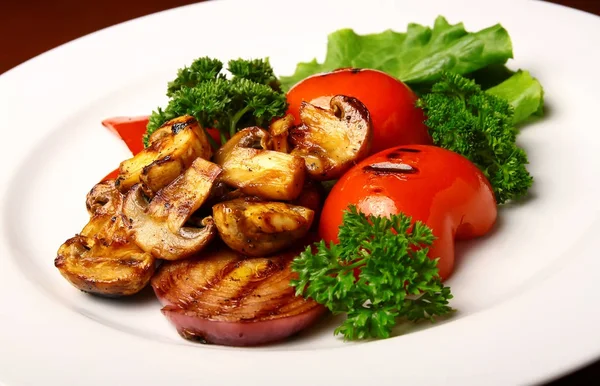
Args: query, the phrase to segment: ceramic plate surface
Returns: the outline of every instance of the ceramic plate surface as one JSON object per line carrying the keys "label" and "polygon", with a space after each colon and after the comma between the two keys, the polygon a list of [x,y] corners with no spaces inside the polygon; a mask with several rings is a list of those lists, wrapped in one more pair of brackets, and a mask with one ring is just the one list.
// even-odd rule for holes
{"label": "ceramic plate surface", "polygon": [[[0,382],[8,386],[35,385],[201,384],[206,385],[303,385],[310,384],[381,385],[502,385],[541,382],[582,366],[600,356],[600,311],[598,241],[600,233],[600,135],[598,131],[600,18],[548,3],[521,1],[435,1],[401,2],[372,0],[358,3],[347,1],[244,1],[204,3],[144,17],[86,36],[35,58],[0,76],[0,182]],[[278,75],[292,74],[297,62],[325,56],[327,33],[348,26],[360,33],[377,32],[390,28],[403,32],[410,21],[430,25],[439,14],[454,23],[463,21],[470,32],[499,22],[511,33],[515,59],[509,62],[511,69],[526,68],[545,86],[547,109],[545,118],[524,127],[518,141],[528,152],[535,181],[531,198],[525,204],[503,207],[497,228],[489,237],[459,246],[460,260],[450,283],[455,297],[451,304],[459,310],[453,319],[412,330],[398,338],[350,345],[333,336],[333,324],[327,321],[286,343],[261,348],[241,349],[195,344],[182,340],[160,312],[160,307],[150,291],[118,302],[85,295],[69,285],[52,265],[58,246],[87,223],[84,196],[96,181],[130,155],[124,144],[99,124],[103,118],[122,115],[143,115],[166,103],[165,86],[179,68],[204,55],[221,58],[269,56]]]}

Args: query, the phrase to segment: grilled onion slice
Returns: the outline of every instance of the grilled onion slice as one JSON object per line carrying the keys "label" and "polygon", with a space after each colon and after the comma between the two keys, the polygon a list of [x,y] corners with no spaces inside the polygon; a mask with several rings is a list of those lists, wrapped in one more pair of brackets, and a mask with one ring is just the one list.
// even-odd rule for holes
{"label": "grilled onion slice", "polygon": [[249,346],[269,343],[284,339],[313,324],[325,310],[322,306],[312,300],[295,296],[295,289],[288,284],[294,276],[290,268],[291,263],[301,250],[297,249],[269,257],[246,258],[221,244],[204,251],[193,259],[164,263],[150,282],[163,307],[162,312],[176,328],[182,337],[200,342],[233,346]]}

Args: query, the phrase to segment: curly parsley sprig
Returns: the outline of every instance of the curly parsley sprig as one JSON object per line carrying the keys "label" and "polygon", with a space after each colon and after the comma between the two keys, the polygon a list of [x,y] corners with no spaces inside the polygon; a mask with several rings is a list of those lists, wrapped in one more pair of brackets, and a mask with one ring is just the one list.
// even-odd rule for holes
{"label": "curly parsley sprig", "polygon": [[[335,334],[342,334],[346,340],[373,338],[388,338],[397,321],[402,318],[412,321],[427,319],[434,321],[436,317],[453,311],[448,302],[452,297],[449,287],[444,286],[438,274],[437,260],[428,259],[428,248],[435,238],[430,228],[418,221],[413,223],[411,218],[403,214],[393,215],[389,217],[365,216],[352,205],[344,214],[338,237],[339,244],[321,242],[303,251],[292,263],[292,269],[299,277],[291,283],[296,289],[296,294],[311,298],[327,307],[334,314],[347,313],[347,319],[335,330]],[[355,268],[361,268],[357,279],[354,273]]]}
{"label": "curly parsley sprig", "polygon": [[441,80],[433,85],[431,92],[424,95],[417,101],[417,106],[423,108],[427,118],[425,122],[433,139],[434,144],[463,155],[480,168],[490,182],[499,204],[524,197],[534,181],[526,168],[528,161],[525,151],[515,144],[518,131],[513,122],[514,111],[510,104],[504,99],[484,91],[474,81],[453,73],[443,73]]}
{"label": "curly parsley sprig", "polygon": [[271,119],[284,115],[287,108],[286,94],[279,90],[279,84],[267,59],[246,60],[242,59],[230,60],[227,68],[232,78],[227,78],[222,72],[223,64],[220,60],[204,57],[196,60],[190,66],[179,70],[177,78],[168,83],[167,95],[170,99],[166,108],[159,108],[152,112],[144,139],[144,145],[148,146],[149,136],[165,122],[182,115],[193,115],[202,127],[219,129],[222,144],[242,128],[252,126],[263,126],[269,123]]}

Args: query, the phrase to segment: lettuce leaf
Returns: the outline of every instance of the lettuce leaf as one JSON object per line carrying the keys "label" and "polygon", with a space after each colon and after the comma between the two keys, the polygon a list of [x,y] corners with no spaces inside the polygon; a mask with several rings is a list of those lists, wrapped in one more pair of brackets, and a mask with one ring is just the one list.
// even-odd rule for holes
{"label": "lettuce leaf", "polygon": [[543,116],[544,94],[543,89],[539,81],[531,76],[528,71],[520,70],[503,82],[493,87],[486,90],[486,92],[507,100],[514,110],[513,123],[517,124],[524,121],[532,115]]}
{"label": "lettuce leaf", "polygon": [[286,91],[297,82],[311,75],[344,67],[369,68],[380,70],[398,78],[411,86],[426,83],[431,83],[439,79],[442,71],[449,71],[463,75],[483,68],[491,64],[502,64],[512,57],[512,44],[507,31],[498,24],[477,32],[467,32],[462,23],[453,25],[440,15],[435,21],[433,28],[412,23],[408,25],[407,32],[401,33],[390,30],[375,34],[359,35],[351,29],[341,29],[329,35],[325,61],[319,64],[315,58],[311,62],[299,63],[293,75],[279,77],[283,87]]}

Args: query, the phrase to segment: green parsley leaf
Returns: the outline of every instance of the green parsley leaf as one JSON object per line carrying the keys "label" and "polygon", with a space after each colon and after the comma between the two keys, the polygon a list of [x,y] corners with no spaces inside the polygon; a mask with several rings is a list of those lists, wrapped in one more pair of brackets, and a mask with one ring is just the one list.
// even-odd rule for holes
{"label": "green parsley leaf", "polygon": [[184,86],[193,87],[203,82],[210,81],[220,78],[224,78],[224,75],[220,74],[223,67],[223,63],[217,59],[213,59],[206,57],[202,57],[193,62],[190,67],[185,67],[178,70],[177,78],[169,83],[168,86],[167,96],[172,97],[175,92],[179,90]]}
{"label": "green parsley leaf", "polygon": [[441,80],[433,85],[431,92],[422,96],[417,102],[417,106],[423,108],[427,118],[425,122],[433,139],[434,144],[463,155],[480,168],[491,184],[498,203],[502,204],[509,200],[516,200],[525,196],[534,181],[526,168],[528,161],[525,151],[515,144],[518,131],[514,125],[514,110],[507,100],[484,91],[474,81],[453,73],[443,73]]}
{"label": "green parsley leaf", "polygon": [[278,81],[270,64],[268,58],[263,59],[245,60],[242,59],[232,60],[228,61],[228,71],[233,75],[234,79],[237,78],[246,79],[253,82],[273,87],[278,86]]}
{"label": "green parsley leaf", "polygon": [[[436,316],[448,314],[452,310],[447,301],[452,298],[449,288],[443,285],[438,274],[437,261],[428,258],[428,247],[435,238],[430,228],[418,221],[413,223],[411,218],[403,214],[388,217],[366,216],[352,205],[344,214],[339,233],[339,244],[320,242],[302,252],[292,263],[292,270],[298,274],[298,278],[290,283],[296,288],[296,294],[311,298],[327,307],[334,314],[347,313],[347,319],[335,330],[335,334],[341,334],[348,340],[389,337],[398,320],[403,318],[414,322],[425,319],[434,321]],[[361,268],[357,279],[354,272],[355,268]]]}
{"label": "green parsley leaf", "polygon": [[177,78],[169,83],[167,94],[170,98],[168,104],[164,109],[159,107],[151,114],[144,139],[144,145],[148,147],[148,141],[151,134],[168,120],[184,115],[193,115],[203,128],[215,128],[220,131],[222,144],[240,129],[251,126],[265,126],[273,119],[284,115],[287,109],[286,95],[278,89],[278,84],[268,59],[243,60],[243,59],[232,60],[227,64],[232,76],[230,80],[221,72],[223,65],[219,60],[205,57],[196,60],[190,66],[179,70]]}

